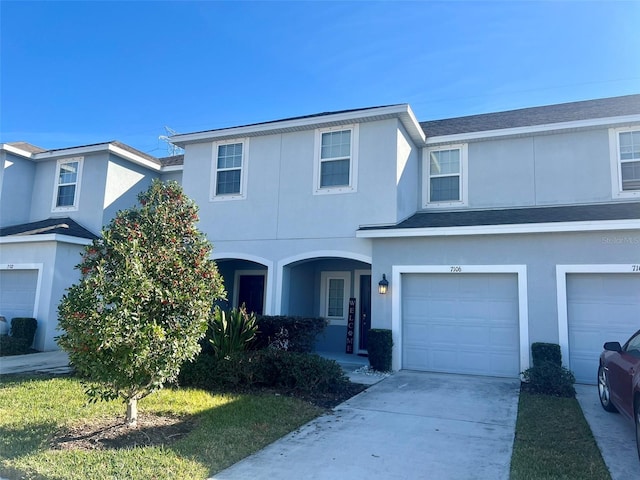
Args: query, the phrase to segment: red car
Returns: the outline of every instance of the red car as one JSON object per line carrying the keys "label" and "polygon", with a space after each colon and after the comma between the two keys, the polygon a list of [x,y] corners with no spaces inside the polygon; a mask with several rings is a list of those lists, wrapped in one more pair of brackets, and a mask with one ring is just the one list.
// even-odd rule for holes
{"label": "red car", "polygon": [[605,342],[600,359],[598,373],[598,384],[599,396],[602,407],[609,412],[619,412],[630,419],[634,421],[638,454],[640,458],[640,329],[622,346],[617,342]]}

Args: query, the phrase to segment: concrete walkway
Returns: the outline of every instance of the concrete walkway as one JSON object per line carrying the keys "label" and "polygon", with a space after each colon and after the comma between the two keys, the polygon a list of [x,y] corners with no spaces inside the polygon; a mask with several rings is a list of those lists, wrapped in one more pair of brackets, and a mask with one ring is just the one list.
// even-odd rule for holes
{"label": "concrete walkway", "polygon": [[600,405],[597,386],[593,385],[575,385],[579,404],[595,438],[605,463],[609,470],[612,480],[619,480],[640,479],[640,465],[636,448],[635,432],[633,422],[619,414],[606,412]]}
{"label": "concrete walkway", "polygon": [[0,374],[14,374],[31,372],[40,373],[59,374],[68,373],[70,370],[68,356],[64,351],[52,351],[50,352],[42,352],[25,355],[21,355],[0,357]]}
{"label": "concrete walkway", "polygon": [[240,479],[277,479],[281,480],[354,478],[383,479],[433,478],[438,479],[508,479],[515,428],[519,390],[519,380],[399,371],[334,409],[332,413],[322,416],[213,477],[217,480]]}

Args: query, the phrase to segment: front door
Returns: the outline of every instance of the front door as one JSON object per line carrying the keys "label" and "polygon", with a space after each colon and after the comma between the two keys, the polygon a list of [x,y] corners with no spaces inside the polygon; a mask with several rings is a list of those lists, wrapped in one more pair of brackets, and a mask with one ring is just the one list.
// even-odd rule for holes
{"label": "front door", "polygon": [[370,310],[371,312],[371,274],[360,275],[359,288],[359,297],[360,301],[359,306],[359,340],[358,344],[359,352],[364,353],[367,349],[367,344],[368,334],[371,327]]}
{"label": "front door", "polygon": [[245,305],[247,313],[255,313],[259,315],[263,315],[264,299],[264,291],[265,277],[262,275],[240,275],[239,280],[238,303],[238,307]]}

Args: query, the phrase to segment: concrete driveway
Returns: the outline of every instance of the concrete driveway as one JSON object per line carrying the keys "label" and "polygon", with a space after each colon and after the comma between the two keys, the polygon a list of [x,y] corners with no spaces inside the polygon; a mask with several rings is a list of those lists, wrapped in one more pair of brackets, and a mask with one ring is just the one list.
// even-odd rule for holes
{"label": "concrete driveway", "polygon": [[600,405],[597,386],[593,385],[575,385],[578,401],[592,432],[613,480],[619,480],[640,479],[640,465],[636,449],[635,432],[633,422],[619,414],[606,412]]}
{"label": "concrete driveway", "polygon": [[322,416],[213,477],[218,480],[229,479],[334,479],[339,478],[394,479],[421,478],[508,479],[515,429],[520,381],[516,379],[507,379],[401,371],[385,379],[334,409],[332,413]]}

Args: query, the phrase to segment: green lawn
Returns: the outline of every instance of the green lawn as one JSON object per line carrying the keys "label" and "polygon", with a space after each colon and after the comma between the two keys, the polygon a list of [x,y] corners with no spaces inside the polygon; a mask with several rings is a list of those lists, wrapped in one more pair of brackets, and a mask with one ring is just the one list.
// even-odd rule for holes
{"label": "green lawn", "polygon": [[70,450],[55,450],[50,447],[51,439],[59,432],[82,421],[96,422],[106,417],[117,415],[124,416],[124,403],[115,401],[88,404],[79,381],[74,378],[3,377],[0,381],[0,476],[10,478],[105,479],[123,478],[132,479],[202,479],[210,476],[263,447],[322,413],[321,409],[301,400],[281,395],[250,395],[246,394],[214,395],[201,390],[165,389],[142,400],[139,406],[139,416],[152,412],[158,414],[183,417],[193,420],[196,426],[189,435],[168,446],[86,451]]}
{"label": "green lawn", "polygon": [[[261,395],[239,394],[216,395],[200,390],[166,389],[150,396],[140,402],[140,416],[150,413],[184,418],[194,422],[195,426],[187,436],[167,446],[103,450],[59,450],[51,448],[51,441],[56,435],[81,422],[97,422],[105,418],[124,415],[124,405],[118,401],[88,404],[79,381],[72,377],[44,378],[26,377],[0,377],[0,476],[9,478],[104,479],[122,478],[133,479],[204,479],[258,450],[322,413],[321,409],[301,400],[281,395]],[[520,396],[514,448],[511,465],[511,480],[552,479],[610,480],[609,474],[576,399],[531,394],[523,392]]]}
{"label": "green lawn", "polygon": [[522,392],[520,396],[514,448],[511,463],[511,480],[550,479],[610,480],[610,475],[576,398],[563,398]]}

